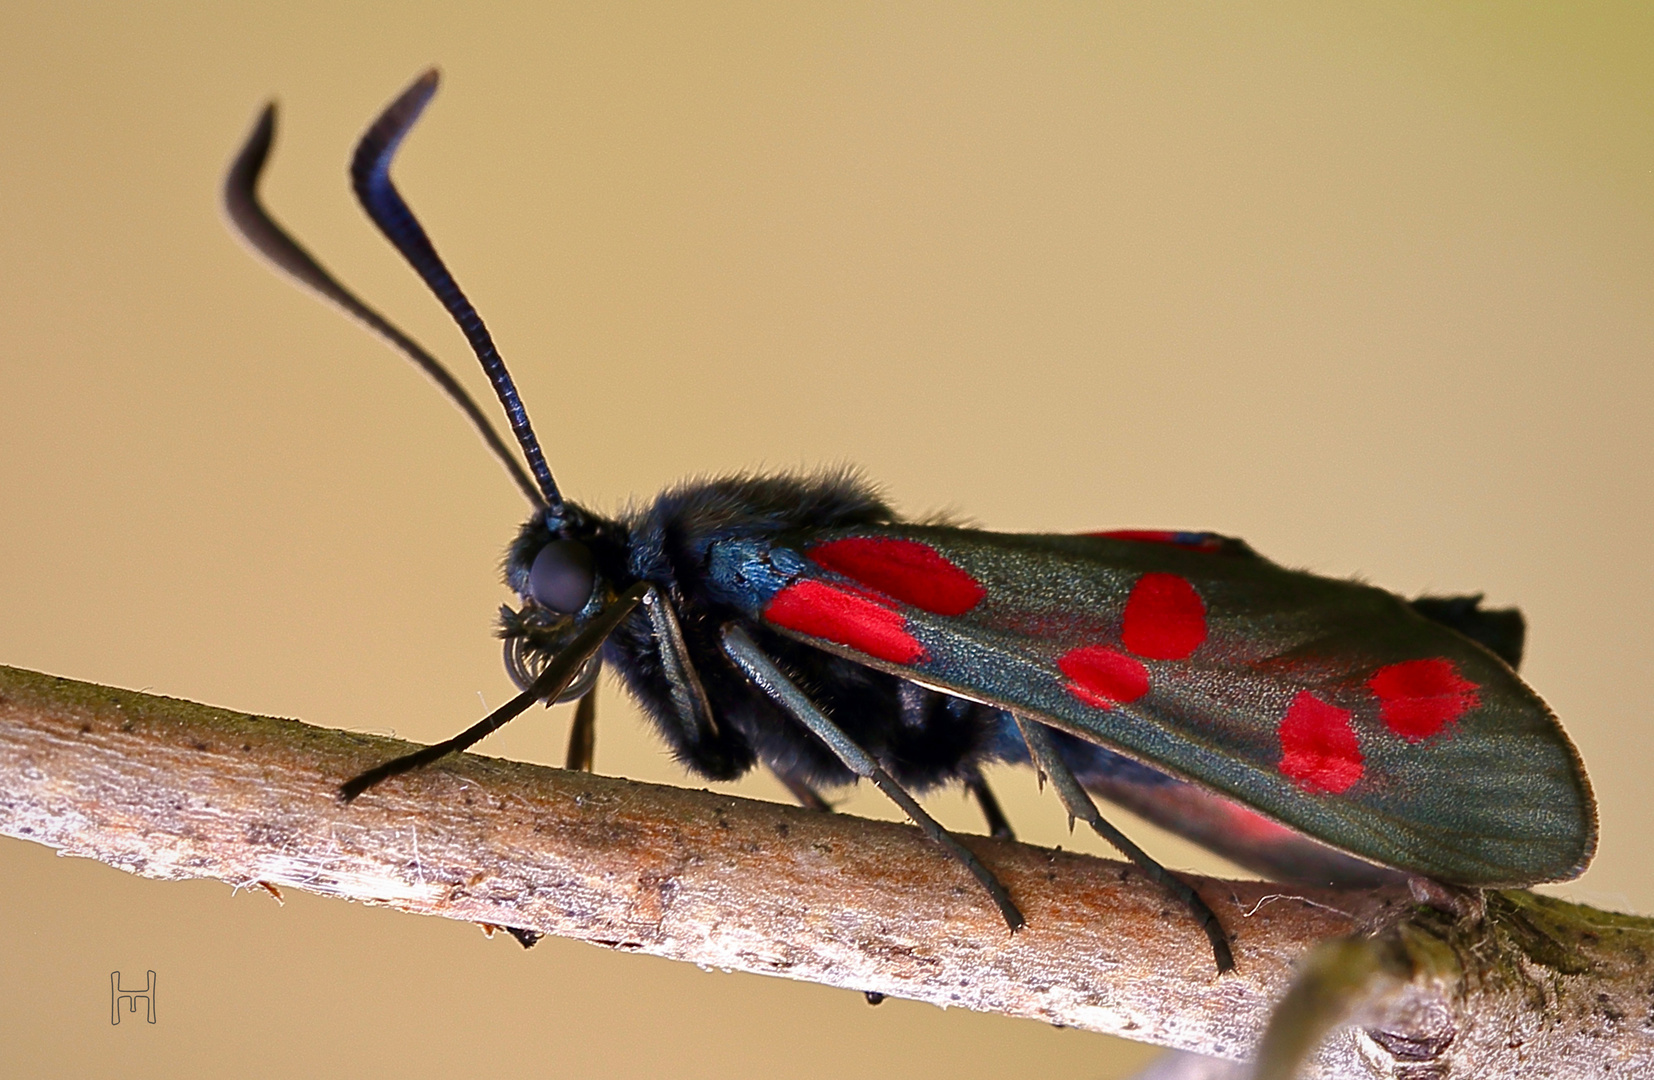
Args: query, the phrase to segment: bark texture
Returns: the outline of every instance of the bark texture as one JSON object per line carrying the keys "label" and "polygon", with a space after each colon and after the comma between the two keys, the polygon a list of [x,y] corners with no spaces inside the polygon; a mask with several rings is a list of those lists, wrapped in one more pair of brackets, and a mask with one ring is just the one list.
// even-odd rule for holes
{"label": "bark texture", "polygon": [[1654,1075],[1654,923],[1518,893],[1457,895],[1426,888],[1375,892],[1290,889],[1252,881],[1194,880],[1234,939],[1239,971],[1217,977],[1205,939],[1180,908],[1126,864],[979,837],[963,839],[1008,886],[1030,923],[1014,936],[972,878],[911,827],[469,755],[387,782],[348,806],[334,795],[340,781],[411,748],[399,740],[326,729],[0,667],[0,831],[156,879],[211,877],[239,885],[265,883],[427,914],[583,939],[603,946],[1074,1026],[1222,1058],[1249,1058],[1310,945],[1341,937],[1365,943],[1372,972],[1301,1040],[1313,1046],[1330,1018],[1352,1018],[1314,1051],[1304,1075],[1425,1077]]}

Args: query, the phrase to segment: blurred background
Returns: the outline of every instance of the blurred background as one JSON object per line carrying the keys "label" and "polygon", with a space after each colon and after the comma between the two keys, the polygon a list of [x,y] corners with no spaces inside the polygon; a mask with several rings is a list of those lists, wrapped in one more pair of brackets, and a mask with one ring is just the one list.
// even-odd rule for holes
{"label": "blurred background", "polygon": [[[248,257],[221,225],[216,187],[259,106],[274,94],[284,111],[265,191],[275,212],[341,276],[487,391],[455,330],[354,206],[343,173],[359,131],[423,66],[441,64],[445,87],[398,162],[397,176],[511,362],[562,486],[577,501],[608,509],[693,474],[854,461],[912,515],[945,509],[1003,531],[1187,526],[1241,535],[1279,562],[1416,592],[1479,592],[1530,617],[1528,676],[1578,740],[1602,804],[1602,848],[1586,877],[1551,891],[1620,910],[1654,912],[1651,530],[1654,309],[1654,13],[1644,4],[1409,3],[1220,5],[288,4],[10,4],[0,21],[0,663],[428,742],[455,732],[511,692],[492,633],[499,557],[526,507],[454,409],[388,348]],[[726,975],[550,938],[530,953],[470,926],[288,893],[287,906],[213,882],[155,883],[0,839],[0,1042],[16,1075],[241,1076],[518,1074],[569,1077],[1117,1077],[1142,1066],[1153,1050],[1084,1033],[746,975]],[[602,772],[690,783],[607,685],[596,754]],[[1099,851],[1023,771],[993,777],[1025,839]],[[534,712],[479,748],[489,754],[560,763],[568,711]],[[158,1025],[108,1022],[108,972],[158,972]],[[1221,873],[1219,861],[1122,820],[1173,865]],[[945,823],[981,829],[960,794],[929,800]],[[877,794],[856,793],[851,811],[893,817]],[[758,777],[731,789],[761,799],[783,795]]]}

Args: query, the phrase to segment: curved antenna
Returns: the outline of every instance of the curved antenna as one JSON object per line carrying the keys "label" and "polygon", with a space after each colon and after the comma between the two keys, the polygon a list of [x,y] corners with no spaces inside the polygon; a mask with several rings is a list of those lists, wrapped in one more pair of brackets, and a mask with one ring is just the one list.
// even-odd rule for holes
{"label": "curved antenna", "polygon": [[438,359],[341,284],[320,263],[270,216],[258,195],[258,185],[273,142],[276,122],[276,105],[267,104],[227,173],[223,187],[224,208],[235,230],[245,242],[296,281],[303,284],[365,324],[419,366],[469,419],[474,427],[532,504],[543,505],[542,497],[520,462],[473,398]]}
{"label": "curved antenna", "polygon": [[425,73],[387,107],[358,143],[351,169],[353,185],[364,210],[426,283],[460,328],[481,363],[506,412],[511,427],[545,499],[549,517],[561,518],[563,502],[509,373],[482,320],[436,252],[431,241],[391,181],[388,171],[397,149],[434,94],[440,75],[434,68]]}

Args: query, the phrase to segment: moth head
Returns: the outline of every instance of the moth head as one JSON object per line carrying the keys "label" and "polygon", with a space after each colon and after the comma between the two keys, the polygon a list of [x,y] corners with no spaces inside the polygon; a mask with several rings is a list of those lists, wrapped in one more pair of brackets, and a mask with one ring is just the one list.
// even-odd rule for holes
{"label": "moth head", "polygon": [[[565,504],[561,514],[538,512],[521,529],[504,558],[505,582],[519,598],[520,608],[502,607],[499,634],[504,642],[505,665],[514,682],[525,689],[591,618],[614,600],[614,590],[599,568],[599,559],[594,549],[603,545],[606,523],[593,519],[573,505]],[[599,665],[594,656],[558,700],[569,701],[585,694],[595,681]]]}

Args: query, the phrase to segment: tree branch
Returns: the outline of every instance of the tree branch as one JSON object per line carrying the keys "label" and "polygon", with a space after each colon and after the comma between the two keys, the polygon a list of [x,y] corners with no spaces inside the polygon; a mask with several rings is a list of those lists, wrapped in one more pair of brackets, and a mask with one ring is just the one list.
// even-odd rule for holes
{"label": "tree branch", "polygon": [[1014,894],[1030,925],[1013,937],[970,876],[907,826],[469,755],[388,782],[347,806],[335,796],[340,781],[411,748],[405,742],[245,714],[0,667],[0,831],[158,879],[212,877],[240,885],[267,883],[427,914],[583,939],[607,947],[1058,1023],[1220,1057],[1249,1057],[1306,948],[1322,939],[1353,936],[1412,944],[1386,953],[1384,993],[1350,1002],[1359,1028],[1328,1040],[1313,1061],[1317,1075],[1356,1075],[1362,1058],[1383,1065],[1453,1062],[1452,1076],[1504,1075],[1544,1068],[1575,1076],[1632,1076],[1654,1067],[1654,1021],[1650,1017],[1654,924],[1520,893],[1495,894],[1452,917],[1421,905],[1405,891],[1287,890],[1261,882],[1194,879],[1235,941],[1238,973],[1217,977],[1203,937],[1181,909],[1126,864],[979,837],[964,838]]}

